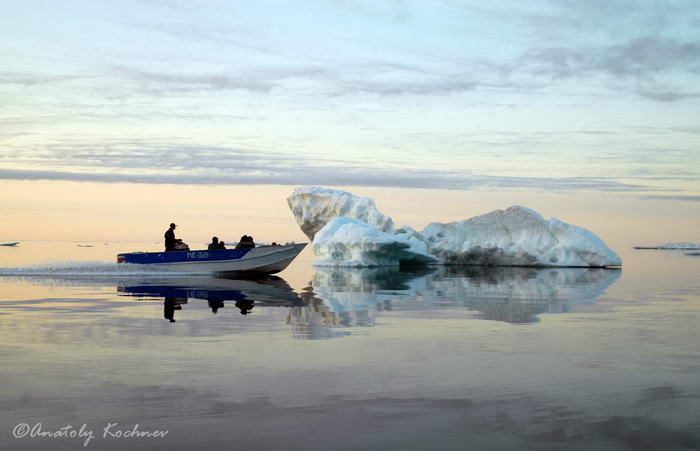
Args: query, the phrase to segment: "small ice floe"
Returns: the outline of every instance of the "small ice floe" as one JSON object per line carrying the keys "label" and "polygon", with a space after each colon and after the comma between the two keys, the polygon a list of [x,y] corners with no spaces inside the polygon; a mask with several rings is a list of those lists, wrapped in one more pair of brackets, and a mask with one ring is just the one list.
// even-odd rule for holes
{"label": "small ice floe", "polygon": [[596,235],[588,230],[553,218],[548,220],[533,210],[518,206],[495,211],[459,222],[429,224],[421,233],[407,226],[396,228],[392,219],[379,211],[373,200],[343,191],[314,187],[296,188],[287,201],[301,229],[313,242],[314,251],[319,258],[318,264],[328,265],[361,266],[393,265],[419,262],[458,265],[543,266],[598,267],[621,266],[621,258]]}
{"label": "small ice floe", "polygon": [[77,247],[94,247],[93,245],[89,244],[78,244]]}
{"label": "small ice floe", "polygon": [[667,242],[667,243],[651,246],[634,246],[634,249],[651,249],[674,250],[700,250],[700,244],[695,243],[691,242]]}
{"label": "small ice floe", "polygon": [[700,256],[700,250],[696,251],[685,252],[685,255],[694,256]]}

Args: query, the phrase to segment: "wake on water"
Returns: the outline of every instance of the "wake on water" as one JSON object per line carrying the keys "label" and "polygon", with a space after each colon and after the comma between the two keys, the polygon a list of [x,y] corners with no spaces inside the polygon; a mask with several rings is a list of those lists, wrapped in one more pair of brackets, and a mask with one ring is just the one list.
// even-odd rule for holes
{"label": "wake on water", "polygon": [[156,276],[160,277],[167,276],[181,276],[184,274],[141,265],[135,265],[122,263],[97,261],[61,261],[59,262],[48,262],[39,264],[16,267],[0,267],[0,277],[98,277],[102,278],[109,277],[123,277],[128,276],[141,277]]}

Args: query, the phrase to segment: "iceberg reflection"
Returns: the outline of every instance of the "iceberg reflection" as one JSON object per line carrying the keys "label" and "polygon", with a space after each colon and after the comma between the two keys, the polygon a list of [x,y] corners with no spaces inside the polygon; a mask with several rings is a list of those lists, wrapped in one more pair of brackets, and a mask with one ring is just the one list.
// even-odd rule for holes
{"label": "iceberg reflection", "polygon": [[515,267],[442,267],[411,269],[390,267],[353,269],[347,268],[318,268],[310,285],[301,296],[305,305],[291,307],[288,321],[296,338],[328,338],[343,334],[342,327],[373,326],[378,312],[390,310],[415,311],[443,308],[465,308],[473,313],[476,318],[520,324],[536,322],[540,313],[566,313],[572,305],[590,302],[600,295],[619,278],[622,270],[597,268],[537,268]]}

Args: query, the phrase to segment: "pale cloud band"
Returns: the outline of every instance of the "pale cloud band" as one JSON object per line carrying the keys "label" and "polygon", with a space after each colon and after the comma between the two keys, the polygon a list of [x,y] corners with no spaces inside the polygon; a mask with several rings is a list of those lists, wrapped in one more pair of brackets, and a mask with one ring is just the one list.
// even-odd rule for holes
{"label": "pale cloud band", "polygon": [[196,185],[310,185],[388,187],[439,189],[477,189],[482,188],[527,189],[555,191],[588,191],[624,193],[654,191],[660,190],[651,186],[623,183],[613,180],[596,177],[577,177],[559,178],[515,177],[466,174],[460,175],[427,170],[401,171],[381,170],[369,168],[342,168],[305,166],[298,169],[288,168],[265,169],[262,174],[240,173],[203,175],[199,174],[147,174],[111,172],[76,172],[56,170],[26,170],[0,169],[0,179],[21,180],[42,180],[87,181],[93,182]]}

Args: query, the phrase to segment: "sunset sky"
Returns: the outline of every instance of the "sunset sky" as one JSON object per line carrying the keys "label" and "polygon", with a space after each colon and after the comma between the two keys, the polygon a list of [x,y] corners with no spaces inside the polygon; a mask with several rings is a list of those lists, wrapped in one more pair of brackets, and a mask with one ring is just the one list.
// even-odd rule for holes
{"label": "sunset sky", "polygon": [[628,0],[452,1],[181,1],[144,1],[44,1],[4,2],[0,26],[0,239],[102,239],[120,234],[135,240],[146,227],[149,237],[179,215],[186,216],[196,237],[208,235],[207,224],[237,221],[270,237],[299,235],[284,199],[296,185],[336,186],[374,197],[385,212],[417,228],[433,220],[455,220],[520,203],[618,239],[700,240],[700,10],[697,1]]}

